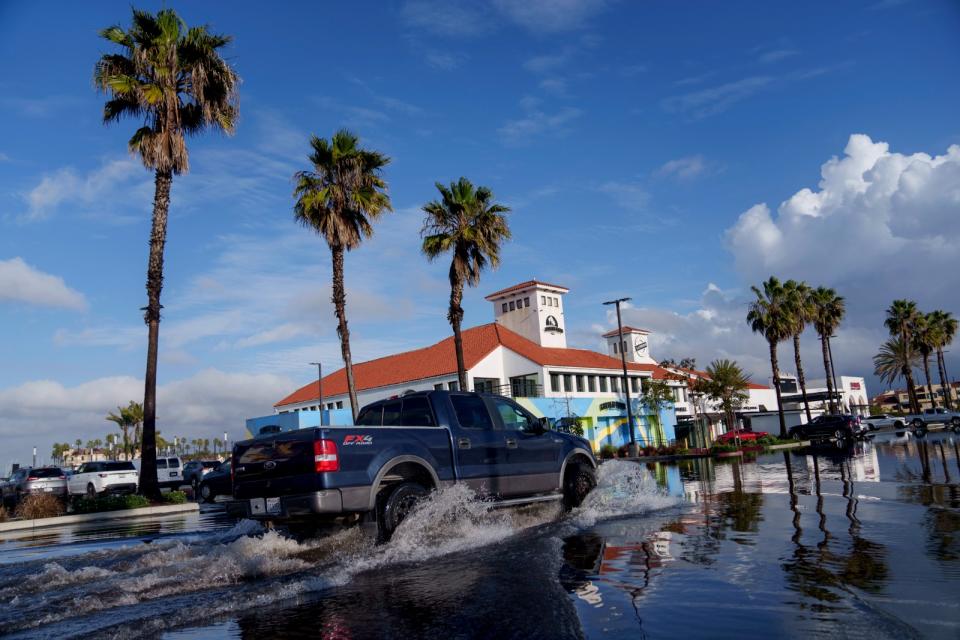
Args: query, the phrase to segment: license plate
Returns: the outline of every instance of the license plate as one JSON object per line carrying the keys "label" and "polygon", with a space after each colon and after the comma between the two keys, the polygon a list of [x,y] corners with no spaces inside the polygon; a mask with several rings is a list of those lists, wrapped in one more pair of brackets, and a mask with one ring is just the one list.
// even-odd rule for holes
{"label": "license plate", "polygon": [[280,498],[252,498],[249,501],[251,515],[255,516],[276,515],[281,515],[282,511]]}
{"label": "license plate", "polygon": [[266,498],[265,502],[266,506],[266,510],[269,515],[281,515],[281,502],[280,498]]}
{"label": "license plate", "polygon": [[178,476],[178,472],[174,471],[172,471],[171,473],[170,471],[170,476],[173,477],[174,477]]}

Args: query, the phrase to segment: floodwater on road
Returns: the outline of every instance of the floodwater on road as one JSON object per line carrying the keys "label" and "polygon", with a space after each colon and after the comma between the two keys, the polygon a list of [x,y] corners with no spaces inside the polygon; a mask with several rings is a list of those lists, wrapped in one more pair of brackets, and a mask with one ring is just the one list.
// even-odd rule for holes
{"label": "floodwater on road", "polygon": [[669,464],[611,461],[600,466],[600,484],[582,508],[564,515],[554,507],[491,511],[459,486],[437,493],[404,522],[389,545],[376,546],[357,529],[347,529],[326,538],[297,542],[248,521],[233,522],[216,508],[188,516],[0,537],[0,634],[13,637],[316,638],[563,638],[781,637],[958,638],[960,628],[960,437],[937,433],[921,439],[856,444],[848,449],[802,449],[763,455],[754,460],[700,460]]}

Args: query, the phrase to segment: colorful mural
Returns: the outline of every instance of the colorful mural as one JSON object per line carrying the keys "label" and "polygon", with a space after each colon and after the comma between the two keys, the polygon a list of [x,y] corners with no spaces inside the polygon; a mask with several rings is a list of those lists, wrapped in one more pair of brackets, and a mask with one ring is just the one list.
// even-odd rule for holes
{"label": "colorful mural", "polygon": [[[584,429],[584,437],[591,442],[594,451],[599,451],[600,447],[607,444],[618,447],[630,442],[625,403],[619,400],[607,398],[541,398],[515,398],[517,402],[538,417],[546,417],[554,421],[567,417],[576,417]],[[632,405],[636,430],[636,440],[640,446],[657,446],[670,444],[675,438],[676,419],[673,404],[661,408],[660,415],[656,417],[640,400],[633,400]]]}

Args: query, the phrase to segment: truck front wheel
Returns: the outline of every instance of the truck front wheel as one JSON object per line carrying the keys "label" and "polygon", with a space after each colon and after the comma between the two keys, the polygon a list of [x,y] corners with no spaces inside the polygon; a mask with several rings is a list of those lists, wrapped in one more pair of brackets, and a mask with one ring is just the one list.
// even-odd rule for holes
{"label": "truck front wheel", "polygon": [[592,468],[581,465],[575,465],[568,469],[565,475],[563,487],[563,500],[565,508],[572,509],[580,506],[587,495],[597,485],[595,472]]}
{"label": "truck front wheel", "polygon": [[428,495],[428,490],[418,483],[412,482],[404,482],[381,492],[378,502],[378,537],[380,542],[388,542],[400,524],[414,508],[416,504]]}

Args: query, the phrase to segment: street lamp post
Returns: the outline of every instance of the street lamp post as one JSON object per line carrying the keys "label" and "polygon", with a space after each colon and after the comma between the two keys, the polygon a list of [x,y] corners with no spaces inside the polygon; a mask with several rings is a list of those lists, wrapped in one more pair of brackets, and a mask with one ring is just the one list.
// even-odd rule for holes
{"label": "street lamp post", "polygon": [[318,370],[318,385],[319,397],[320,419],[320,426],[324,426],[324,413],[323,400],[322,377],[322,363],[318,361],[309,363],[311,365],[317,366]]}
{"label": "street lamp post", "polygon": [[620,304],[632,300],[628,297],[623,297],[615,300],[603,302],[604,305],[615,305],[616,309],[618,326],[618,341],[620,344],[621,361],[623,374],[623,386],[626,402],[628,423],[630,439],[629,450],[632,457],[638,456],[638,449],[635,436],[635,428],[630,395],[629,384],[624,344]]}
{"label": "street lamp post", "polygon": [[34,446],[32,451],[33,455],[33,465],[31,466],[36,467],[37,465],[37,448]]}

